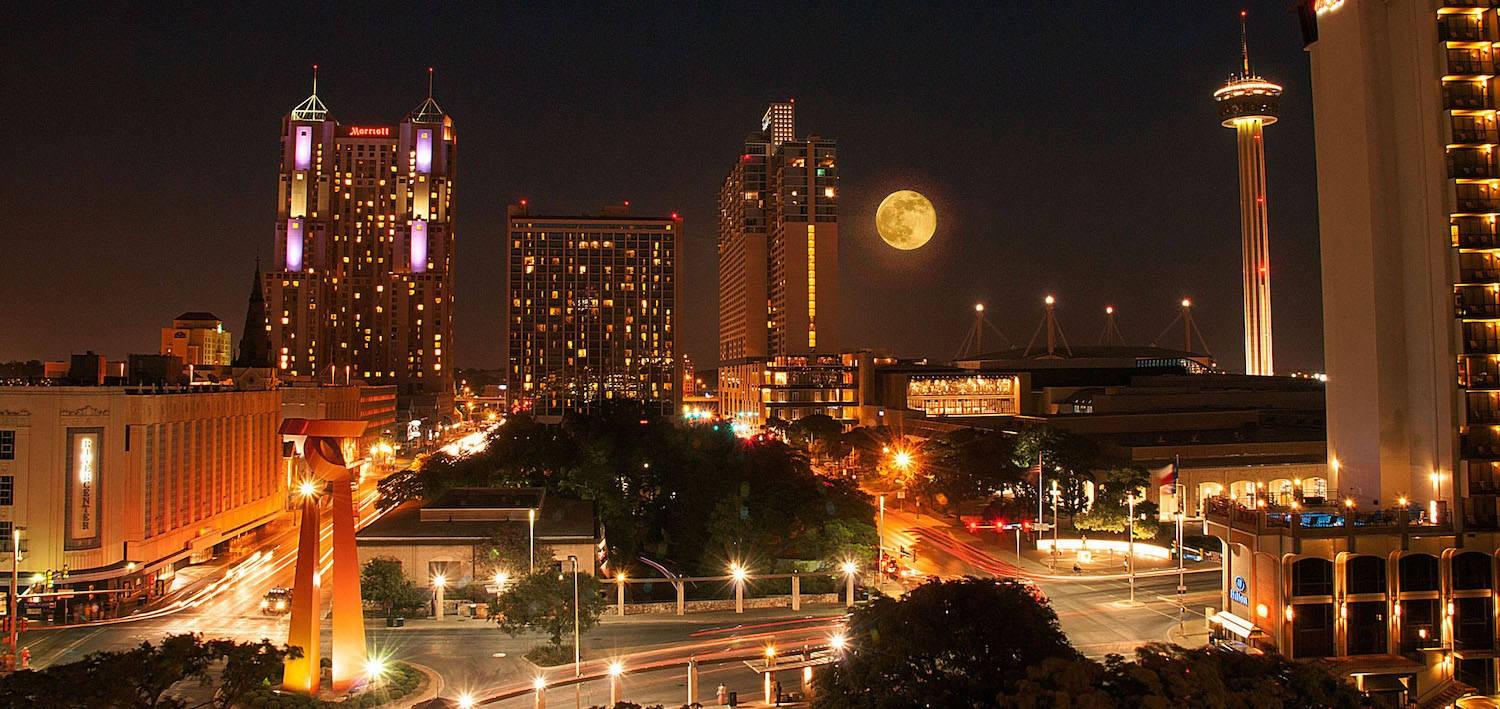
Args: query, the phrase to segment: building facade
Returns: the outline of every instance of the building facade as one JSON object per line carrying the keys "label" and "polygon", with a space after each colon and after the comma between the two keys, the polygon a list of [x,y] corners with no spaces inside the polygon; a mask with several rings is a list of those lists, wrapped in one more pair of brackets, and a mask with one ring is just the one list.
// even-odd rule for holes
{"label": "building facade", "polygon": [[760,131],[749,134],[720,191],[719,267],[720,391],[725,410],[757,426],[764,416],[754,384],[757,370],[774,357],[837,353],[838,170],[835,140],[812,135],[796,138],[794,103],[771,103],[763,116]]}
{"label": "building facade", "polygon": [[1298,6],[1312,71],[1324,301],[1328,488],[1322,500],[1293,484],[1285,491],[1242,490],[1204,501],[1208,530],[1224,539],[1227,552],[1219,632],[1299,658],[1331,658],[1365,688],[1428,706],[1448,704],[1469,691],[1495,693],[1500,639],[1496,632],[1497,522],[1500,362],[1497,258],[1500,172],[1491,154],[1496,144],[1493,46],[1500,38],[1495,7],[1476,0],[1304,0]]}
{"label": "building facade", "polygon": [[456,168],[456,135],[453,124],[431,97],[396,125],[343,125],[334,119],[317,95],[313,94],[282,120],[274,267],[263,275],[271,344],[270,363],[285,375],[328,376],[333,373],[396,386],[400,398],[419,398],[440,408],[452,400],[451,345],[452,339],[453,191]]}
{"label": "building facade", "polygon": [[174,318],[171,327],[161,329],[159,354],[178,357],[186,366],[228,366],[231,362],[232,335],[224,329],[222,320],[209,312],[186,312]]}
{"label": "building facade", "polygon": [[674,415],[681,403],[676,324],[681,291],[677,268],[683,246],[682,221],[677,214],[665,217],[630,216],[628,206],[607,208],[602,216],[534,216],[524,202],[508,208],[509,284],[506,302],[510,364],[506,383],[513,398],[529,403],[533,412],[547,416],[589,409],[604,400],[631,399],[647,402],[663,415]]}
{"label": "building facade", "polygon": [[28,575],[69,568],[67,584],[99,584],[110,587],[169,575],[178,563],[210,552],[212,547],[269,522],[282,510],[286,483],[278,468],[280,453],[280,395],[275,391],[220,391],[165,393],[119,387],[0,387],[0,533],[8,552],[12,530],[24,526],[22,570]]}

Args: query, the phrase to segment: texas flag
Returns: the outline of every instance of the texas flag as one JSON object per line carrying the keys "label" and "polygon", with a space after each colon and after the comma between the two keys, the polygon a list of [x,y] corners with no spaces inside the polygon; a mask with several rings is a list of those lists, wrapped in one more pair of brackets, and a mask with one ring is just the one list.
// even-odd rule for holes
{"label": "texas flag", "polygon": [[1039,485],[1042,471],[1042,466],[1040,457],[1038,457],[1037,462],[1028,469],[1027,480],[1034,485]]}
{"label": "texas flag", "polygon": [[1178,468],[1177,461],[1174,457],[1174,461],[1161,468],[1152,471],[1158,487],[1168,485],[1172,485],[1172,494],[1176,494],[1176,490],[1178,481]]}

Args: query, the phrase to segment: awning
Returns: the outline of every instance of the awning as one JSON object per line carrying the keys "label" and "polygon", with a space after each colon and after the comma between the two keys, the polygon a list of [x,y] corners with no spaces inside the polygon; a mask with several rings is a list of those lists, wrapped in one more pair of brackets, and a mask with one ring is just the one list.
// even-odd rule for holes
{"label": "awning", "polygon": [[1249,622],[1231,613],[1221,611],[1209,618],[1209,622],[1217,625],[1243,639],[1248,639],[1255,630],[1254,626]]}

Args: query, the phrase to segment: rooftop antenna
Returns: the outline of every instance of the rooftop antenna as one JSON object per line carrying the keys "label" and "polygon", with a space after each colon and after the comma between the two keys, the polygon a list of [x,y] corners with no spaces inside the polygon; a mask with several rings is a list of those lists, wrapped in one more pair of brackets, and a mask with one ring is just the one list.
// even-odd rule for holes
{"label": "rooftop antenna", "polygon": [[1247,78],[1250,76],[1250,66],[1248,56],[1247,29],[1247,11],[1242,9],[1240,14],[1241,24],[1242,53],[1243,69],[1243,76]]}
{"label": "rooftop antenna", "polygon": [[1106,317],[1104,329],[1099,339],[1099,344],[1104,345],[1125,346],[1124,338],[1118,329],[1115,319],[1113,305],[1106,305],[1105,310]]}
{"label": "rooftop antenna", "polygon": [[434,67],[430,66],[428,67],[429,74],[429,94],[428,98],[431,99],[433,96],[433,83]]}
{"label": "rooftop antenna", "polygon": [[1210,349],[1193,319],[1191,311],[1191,299],[1183,298],[1180,303],[1181,308],[1178,314],[1158,336],[1150,343],[1153,347],[1180,321],[1183,327],[1184,345],[1183,351],[1194,353],[1192,342],[1193,335],[1197,335],[1198,341],[1202,348],[1202,353],[1209,356],[1213,356]]}
{"label": "rooftop antenna", "polygon": [[1055,318],[1055,298],[1049,294],[1044,297],[1044,318],[1028,344],[1023,356],[1028,358],[1038,336],[1045,330],[1046,334],[1046,355],[1051,356],[1057,356],[1056,344],[1060,339],[1064,350],[1070,358],[1073,354]]}
{"label": "rooftop antenna", "polygon": [[974,307],[975,321],[968,331],[954,359],[958,359],[968,356],[978,357],[983,354],[982,341],[983,332],[987,328],[996,335],[1010,348],[1015,346],[993,323],[989,322],[985,316],[985,307],[983,303],[976,303]]}
{"label": "rooftop antenna", "polygon": [[317,79],[318,65],[313,63],[312,68],[312,94],[316,96],[317,88]]}

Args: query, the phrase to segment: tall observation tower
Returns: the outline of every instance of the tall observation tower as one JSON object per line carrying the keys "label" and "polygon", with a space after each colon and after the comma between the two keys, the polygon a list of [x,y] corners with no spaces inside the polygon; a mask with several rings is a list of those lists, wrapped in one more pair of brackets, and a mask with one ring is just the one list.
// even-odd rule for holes
{"label": "tall observation tower", "polygon": [[1276,122],[1282,87],[1251,72],[1245,33],[1245,11],[1240,13],[1242,34],[1242,70],[1214,94],[1223,126],[1235,129],[1237,138],[1242,242],[1246,373],[1253,375],[1269,375],[1273,374],[1270,281],[1263,127]]}

